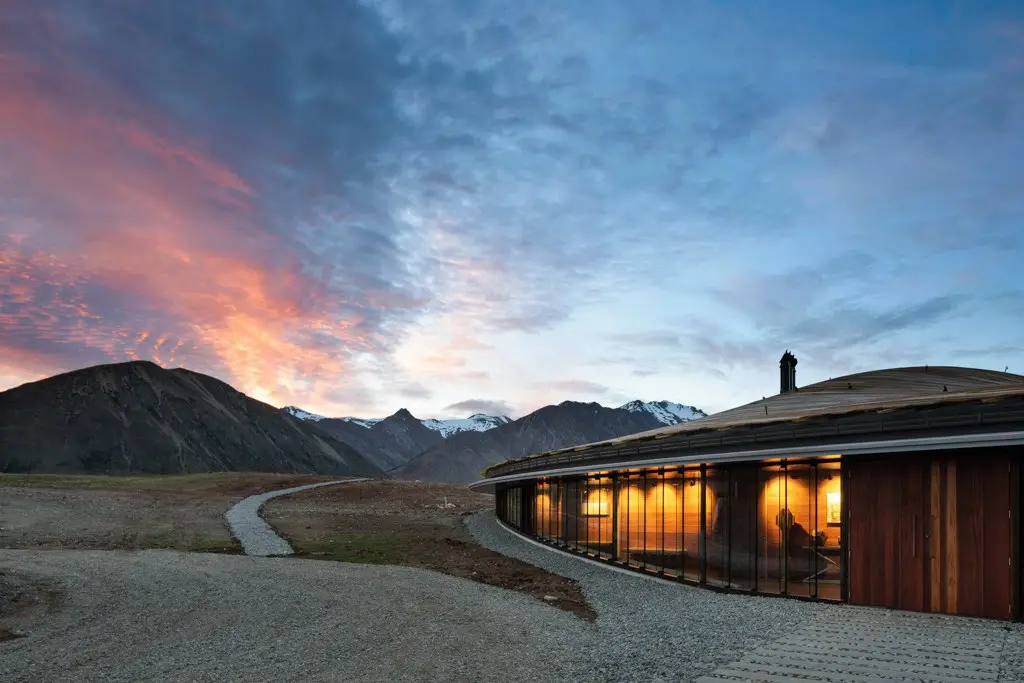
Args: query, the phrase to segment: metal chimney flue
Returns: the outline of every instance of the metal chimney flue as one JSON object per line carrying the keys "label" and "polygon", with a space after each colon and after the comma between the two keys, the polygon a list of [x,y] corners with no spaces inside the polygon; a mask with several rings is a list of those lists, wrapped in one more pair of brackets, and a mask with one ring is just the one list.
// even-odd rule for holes
{"label": "metal chimney flue", "polygon": [[796,390],[796,385],[795,374],[797,362],[797,358],[787,349],[780,361],[780,393],[787,393]]}

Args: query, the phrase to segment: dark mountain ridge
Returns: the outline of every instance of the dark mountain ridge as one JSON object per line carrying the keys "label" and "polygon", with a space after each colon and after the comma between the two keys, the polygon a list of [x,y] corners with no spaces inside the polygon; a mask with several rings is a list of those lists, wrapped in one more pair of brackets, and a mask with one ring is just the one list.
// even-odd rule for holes
{"label": "dark mountain ridge", "polygon": [[147,360],[96,366],[65,373],[0,392],[0,472],[129,474],[228,471],[256,471],[378,476],[382,470],[349,445],[316,426],[249,397],[214,377],[182,369],[167,370]]}
{"label": "dark mountain ridge", "polygon": [[[517,420],[484,432],[457,434],[418,455],[389,473],[397,478],[460,483],[468,483],[479,479],[484,468],[498,462],[539,452],[622,436],[665,426],[665,418],[646,411],[630,410],[627,406],[611,408],[595,403],[565,401],[557,405],[547,406]],[[697,417],[704,414],[700,411],[694,411]]]}
{"label": "dark mountain ridge", "polygon": [[369,427],[340,418],[324,418],[314,423],[320,428],[353,447],[383,470],[388,470],[401,466],[415,456],[443,441],[444,437],[439,433],[426,427],[405,408]]}

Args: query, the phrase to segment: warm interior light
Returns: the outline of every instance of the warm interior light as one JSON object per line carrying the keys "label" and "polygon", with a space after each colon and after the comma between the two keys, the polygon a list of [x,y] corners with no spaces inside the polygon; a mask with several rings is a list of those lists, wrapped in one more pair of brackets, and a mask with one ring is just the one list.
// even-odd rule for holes
{"label": "warm interior light", "polygon": [[792,524],[797,524],[810,534],[813,527],[810,511],[810,492],[806,481],[791,474],[780,473],[766,482],[761,493],[760,533],[765,534],[768,544],[776,547],[782,544],[784,536]]}
{"label": "warm interior light", "polygon": [[587,497],[585,510],[585,514],[590,515],[597,515],[604,516],[610,514],[611,492],[607,490],[597,490],[591,492]]}
{"label": "warm interior light", "polygon": [[841,520],[841,491],[826,492],[826,520],[827,524],[839,524]]}

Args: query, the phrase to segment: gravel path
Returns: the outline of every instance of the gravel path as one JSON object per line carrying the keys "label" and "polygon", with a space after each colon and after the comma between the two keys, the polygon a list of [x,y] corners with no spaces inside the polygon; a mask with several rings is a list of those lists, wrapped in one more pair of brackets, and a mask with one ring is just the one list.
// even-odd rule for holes
{"label": "gravel path", "polygon": [[6,683],[117,681],[369,681],[574,681],[596,643],[594,626],[526,595],[419,569],[290,558],[266,558],[153,550],[140,552],[0,550],[0,571],[57,584],[64,595],[55,608],[38,612],[19,625],[28,636],[0,644],[0,679]]}
{"label": "gravel path", "polygon": [[602,649],[593,656],[594,675],[598,680],[619,681],[691,681],[723,664],[738,660],[749,650],[778,638],[839,608],[826,604],[744,595],[718,593],[707,589],[655,580],[628,572],[617,572],[568,555],[539,547],[515,536],[499,526],[492,511],[465,518],[466,525],[476,540],[484,546],[579,581],[588,601],[598,613],[597,625]]}
{"label": "gravel path", "polygon": [[[470,533],[484,546],[578,581],[588,601],[598,613],[597,625],[600,648],[589,658],[593,679],[612,681],[693,681],[712,672],[760,653],[771,652],[801,635],[820,641],[828,634],[847,629],[849,620],[856,618],[869,633],[872,619],[899,642],[907,642],[908,653],[916,643],[942,643],[951,623],[960,623],[963,631],[983,629],[1000,665],[998,681],[1020,683],[1024,678],[1024,625],[992,621],[888,611],[739,594],[718,593],[707,589],[661,581],[629,572],[617,572],[573,556],[534,545],[499,526],[492,511],[464,518]],[[745,665],[746,673],[736,680],[775,680],[756,678]],[[840,676],[820,679],[812,674],[799,680],[845,680]],[[893,621],[909,624],[892,630]],[[929,631],[930,622],[939,625]]]}
{"label": "gravel path", "polygon": [[246,555],[264,557],[289,555],[294,552],[288,543],[276,533],[270,525],[259,516],[260,509],[268,500],[281,496],[319,487],[353,482],[368,481],[367,477],[310,484],[268,492],[247,497],[234,505],[223,515],[232,534],[241,544]]}

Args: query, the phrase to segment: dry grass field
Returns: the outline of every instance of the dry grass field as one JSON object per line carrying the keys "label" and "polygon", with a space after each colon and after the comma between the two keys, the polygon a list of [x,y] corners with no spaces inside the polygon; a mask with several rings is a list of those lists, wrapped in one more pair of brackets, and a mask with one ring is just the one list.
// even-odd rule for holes
{"label": "dry grass field", "polygon": [[462,515],[493,507],[493,498],[459,485],[421,483],[395,480],[376,480],[335,487],[319,488],[268,501],[262,515],[295,549],[299,557],[366,563],[393,564],[423,568],[529,594],[541,599],[549,595],[556,598],[555,605],[589,620],[595,616],[576,583],[477,545],[461,523]]}
{"label": "dry grass field", "polygon": [[[476,545],[460,522],[463,514],[492,507],[493,499],[462,486],[385,480],[379,480],[310,490],[272,500],[263,508],[263,516],[296,550],[296,562],[306,558],[419,567],[541,597],[548,595],[558,598],[554,605],[589,619],[594,617],[576,583]],[[168,549],[197,552],[242,553],[225,524],[222,515],[234,503],[252,494],[334,479],[338,477],[252,473],[217,473],[213,474],[114,477],[81,475],[0,475],[0,548],[119,550]],[[14,590],[9,587],[0,594],[0,601],[12,610]]]}
{"label": "dry grass field", "polygon": [[155,548],[212,552],[241,552],[240,546],[231,536],[222,519],[225,510],[244,497],[266,491],[337,478],[319,476],[252,473],[217,473],[193,475],[163,475],[120,477],[79,475],[0,475],[0,548],[66,549],[106,549],[135,550]]}

